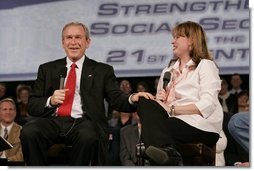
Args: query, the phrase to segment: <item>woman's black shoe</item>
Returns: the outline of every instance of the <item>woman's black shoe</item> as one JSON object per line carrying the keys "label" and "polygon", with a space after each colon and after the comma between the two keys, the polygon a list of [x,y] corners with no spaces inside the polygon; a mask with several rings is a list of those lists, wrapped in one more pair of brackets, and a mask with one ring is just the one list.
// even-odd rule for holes
{"label": "woman's black shoe", "polygon": [[149,146],[146,150],[145,152],[147,156],[148,156],[151,161],[151,164],[162,166],[183,166],[182,158],[180,154],[175,148],[171,147],[160,148],[152,146]]}

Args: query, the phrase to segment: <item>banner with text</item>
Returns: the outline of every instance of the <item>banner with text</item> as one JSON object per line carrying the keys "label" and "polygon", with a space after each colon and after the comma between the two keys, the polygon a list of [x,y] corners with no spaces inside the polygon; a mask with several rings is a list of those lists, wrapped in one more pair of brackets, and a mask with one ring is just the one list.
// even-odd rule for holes
{"label": "banner with text", "polygon": [[78,21],[87,25],[90,30],[92,42],[86,53],[87,56],[98,61],[107,63],[113,66],[117,77],[130,77],[159,76],[163,68],[167,66],[169,61],[173,57],[171,41],[172,41],[171,30],[177,23],[189,20],[200,23],[206,31],[208,39],[208,46],[211,51],[220,70],[220,74],[230,74],[234,73],[249,74],[249,69],[250,51],[249,46],[250,22],[248,0],[183,0],[179,1],[171,0],[106,0],[102,1],[98,0],[25,0],[7,0],[0,2],[0,16],[1,20],[0,37],[0,54],[1,58],[0,67],[0,81],[34,80],[37,74],[37,70],[40,64],[53,60],[64,57],[65,54],[61,44],[61,32],[64,25],[69,22],[74,21]]}

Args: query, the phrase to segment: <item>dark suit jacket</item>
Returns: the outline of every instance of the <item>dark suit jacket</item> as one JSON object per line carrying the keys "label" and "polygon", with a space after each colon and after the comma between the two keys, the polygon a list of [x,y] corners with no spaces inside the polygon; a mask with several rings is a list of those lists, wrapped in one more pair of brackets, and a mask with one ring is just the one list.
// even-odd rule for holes
{"label": "dark suit jacket", "polygon": [[[133,106],[129,104],[128,100],[128,96],[121,92],[117,83],[115,75],[112,66],[106,64],[100,63],[85,57],[81,76],[80,91],[83,112],[96,124],[99,135],[101,136],[99,144],[100,147],[98,152],[99,156],[98,163],[100,165],[106,164],[105,158],[107,149],[107,141],[108,137],[106,133],[107,129],[107,119],[105,115],[104,97],[108,101],[113,108],[119,111],[131,112],[135,110]],[[60,81],[60,75],[62,68],[66,66],[66,57],[61,59],[60,59],[40,65],[37,78],[34,86],[32,94],[29,100],[29,114],[33,116],[48,117],[54,115],[56,107],[50,108],[45,108],[46,100],[52,95],[55,90],[59,89]]]}
{"label": "dark suit jacket", "polygon": [[138,128],[137,124],[135,125],[128,125],[120,129],[120,159],[123,166],[135,166],[136,161],[137,163],[136,150],[136,145],[138,142],[139,141]]}

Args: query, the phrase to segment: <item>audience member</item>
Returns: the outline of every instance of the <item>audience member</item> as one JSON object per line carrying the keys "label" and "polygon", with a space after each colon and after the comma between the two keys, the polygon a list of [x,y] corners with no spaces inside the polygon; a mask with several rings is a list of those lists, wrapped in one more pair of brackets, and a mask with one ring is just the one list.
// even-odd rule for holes
{"label": "audience member", "polygon": [[[121,81],[120,82],[119,86],[121,91],[127,95],[131,95],[133,88],[132,90],[132,86],[131,83],[127,80],[125,79]],[[114,111],[115,110],[110,103],[107,102],[106,104],[108,112],[107,110],[108,119],[109,118],[111,118]]]}
{"label": "audience member", "polygon": [[137,146],[141,141],[141,124],[138,117],[137,113],[133,113],[133,118],[135,118],[136,122],[137,123],[131,124],[130,124],[120,129],[120,156],[121,164],[124,166],[134,166],[139,164],[139,159],[137,156]]}
{"label": "audience member", "polygon": [[150,92],[148,85],[145,81],[140,81],[137,83],[136,92]]}
{"label": "audience member", "polygon": [[[87,27],[81,23],[75,22],[71,22],[64,26],[62,33],[62,46],[66,53],[67,57],[46,63],[39,66],[38,73],[31,96],[29,100],[29,108],[28,113],[36,118],[25,124],[21,132],[21,138],[23,154],[27,165],[47,165],[47,157],[46,153],[48,148],[54,144],[61,142],[71,146],[69,160],[70,165],[107,165],[106,156],[108,144],[107,128],[108,126],[105,111],[104,99],[106,98],[112,107],[118,111],[131,112],[136,110],[132,103],[138,101],[140,96],[147,98],[153,98],[150,94],[143,92],[130,96],[122,92],[117,85],[115,74],[112,66],[94,61],[86,56],[85,51],[89,46],[91,41]],[[65,88],[60,88],[60,75],[64,76],[67,68]]]}
{"label": "audience member", "polygon": [[120,90],[126,94],[130,95],[132,92],[133,91],[132,86],[130,82],[130,81],[124,79],[124,80],[121,81],[119,87],[120,85]]}
{"label": "audience member", "polygon": [[6,89],[7,91],[6,84],[5,83],[1,83],[0,81],[0,100],[4,99],[6,96]]}
{"label": "audience member", "polygon": [[18,84],[19,89],[18,87],[17,92],[17,97],[18,105],[17,103],[18,109],[17,118],[16,116],[17,121],[20,125],[24,125],[31,117],[28,113],[28,103],[29,97],[31,93],[31,89],[33,89],[29,86],[27,85],[23,85],[19,86]]}
{"label": "audience member", "polygon": [[227,138],[227,146],[224,152],[225,161],[225,165],[228,166],[233,166],[239,162],[244,163],[249,161],[249,153],[244,150],[239,143],[238,144],[229,132],[228,125],[228,124],[232,116],[231,114],[224,113],[223,124],[223,129],[225,134]]}
{"label": "audience member", "polygon": [[230,83],[232,87],[229,92],[231,94],[235,95],[235,96],[241,92],[242,91],[241,87],[242,83],[242,80],[240,74],[236,73],[234,73],[231,77]]}
{"label": "audience member", "polygon": [[[121,128],[122,128],[128,125],[131,125],[133,120],[132,119],[132,113],[120,112],[119,113],[119,117],[116,122],[116,125],[113,127],[109,127],[109,147],[108,152],[109,152],[108,156],[109,160],[109,165],[114,166],[120,166],[121,164],[119,153],[120,153],[120,132]],[[114,111],[113,113],[117,112],[118,111]]]}
{"label": "audience member", "polygon": [[[250,112],[241,112],[232,116],[229,121],[228,125],[228,129],[230,134],[237,143],[249,154],[249,135],[250,137],[249,130],[249,126]],[[250,166],[248,161],[236,161],[234,164],[234,165],[239,166]]]}
{"label": "audience member", "polygon": [[245,90],[241,91],[236,97],[236,100],[233,106],[235,106],[232,109],[231,113],[235,114],[236,113],[249,111],[249,94],[247,90]]}
{"label": "audience member", "polygon": [[233,111],[235,107],[236,103],[237,105],[237,100],[238,94],[243,90],[241,89],[242,81],[241,76],[237,73],[231,75],[230,84],[232,88],[229,90],[229,94],[230,94],[227,101],[228,101],[228,111],[232,113],[234,113]]}
{"label": "audience member", "polygon": [[228,84],[226,80],[224,79],[222,79],[221,84],[221,89],[219,93],[219,99],[223,109],[223,112],[229,112],[229,108],[231,107],[234,102],[232,101],[235,99],[229,98],[230,94],[228,90]]}
{"label": "audience member", "polygon": [[[120,151],[120,129],[125,126],[129,124],[131,124],[132,119],[131,118],[131,113],[119,112],[110,106],[109,107],[109,112],[112,113],[112,117],[109,121],[109,144],[108,153],[109,165],[114,166],[119,166],[121,165],[119,153]],[[120,81],[119,87],[122,92],[128,95],[130,95],[132,92],[133,91],[132,86],[129,80],[124,79]],[[113,115],[117,115],[120,117],[113,117]]]}
{"label": "audience member", "polygon": [[120,118],[120,112],[119,112],[115,110],[113,110],[111,119],[108,120],[108,123],[109,127],[116,127],[118,123],[118,121]]}
{"label": "audience member", "polygon": [[[219,138],[219,134],[222,129],[223,111],[218,99],[218,94],[221,88],[221,83],[219,75],[219,71],[208,50],[206,40],[205,33],[202,27],[194,22],[188,21],[179,24],[172,30],[173,38],[172,44],[173,46],[173,52],[176,57],[170,65],[162,71],[156,96],[156,101],[141,98],[138,103],[138,112],[142,126],[142,139],[146,147],[146,154],[150,159],[152,165],[182,165],[182,160],[181,156],[174,146],[180,143],[187,143],[200,142],[205,144],[210,147],[215,146]],[[163,82],[163,77],[166,72],[171,72],[171,78],[167,86]]]}
{"label": "audience member", "polygon": [[250,112],[241,112],[232,116],[230,120],[229,121],[228,126],[229,132],[236,141],[249,153],[249,126]]}
{"label": "audience member", "polygon": [[18,96],[20,88],[25,86],[27,85],[23,83],[19,83],[16,87],[16,100],[18,104],[20,102],[20,98]]}
{"label": "audience member", "polygon": [[22,127],[16,123],[14,121],[17,113],[16,112],[16,105],[13,99],[9,98],[5,98],[0,101],[0,124],[1,122],[0,130],[1,136],[6,139],[9,143],[13,145],[13,148],[0,152],[0,157],[3,158],[7,158],[8,161],[13,161],[11,162],[19,161],[23,161],[23,157],[21,145],[20,136],[20,132]]}

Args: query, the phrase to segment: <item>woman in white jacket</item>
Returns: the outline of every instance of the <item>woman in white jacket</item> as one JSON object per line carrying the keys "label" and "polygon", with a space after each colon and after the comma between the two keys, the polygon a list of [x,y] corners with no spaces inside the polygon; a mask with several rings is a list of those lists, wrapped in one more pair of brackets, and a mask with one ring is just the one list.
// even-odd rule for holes
{"label": "woman in white jacket", "polygon": [[[223,111],[218,99],[218,94],[221,88],[221,83],[219,75],[219,71],[217,66],[210,55],[207,46],[205,33],[202,27],[195,22],[187,21],[178,25],[172,30],[173,38],[172,44],[175,58],[170,62],[169,66],[162,71],[157,90],[156,99],[151,101],[142,97],[139,101],[137,110],[142,124],[142,138],[147,149],[146,153],[153,165],[181,165],[181,157],[175,148],[177,144],[201,142],[212,148],[217,142],[222,129]],[[171,77],[164,78],[165,73]]]}

